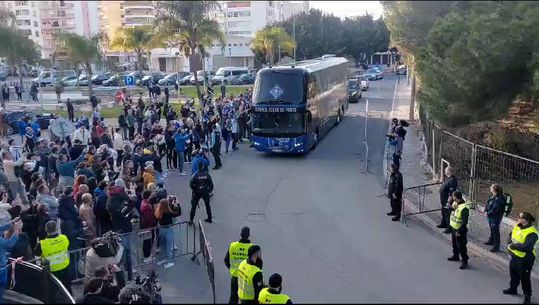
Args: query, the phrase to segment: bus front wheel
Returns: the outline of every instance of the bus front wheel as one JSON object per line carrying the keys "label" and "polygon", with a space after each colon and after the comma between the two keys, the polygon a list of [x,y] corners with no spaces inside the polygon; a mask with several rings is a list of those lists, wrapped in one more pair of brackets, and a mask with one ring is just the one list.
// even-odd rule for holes
{"label": "bus front wheel", "polygon": [[317,146],[318,142],[318,132],[313,132],[312,137],[313,144],[312,147],[313,151]]}

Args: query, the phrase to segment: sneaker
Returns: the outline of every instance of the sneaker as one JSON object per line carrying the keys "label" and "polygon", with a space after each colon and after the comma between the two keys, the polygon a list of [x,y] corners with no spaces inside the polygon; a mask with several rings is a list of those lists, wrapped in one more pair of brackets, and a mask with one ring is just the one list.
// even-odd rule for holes
{"label": "sneaker", "polygon": [[386,213],[386,215],[391,216],[395,216],[396,215],[395,212],[388,212],[390,213]]}
{"label": "sneaker", "polygon": [[173,262],[169,262],[165,264],[164,263],[164,268],[167,269],[168,269],[174,266],[175,264]]}
{"label": "sneaker", "polygon": [[390,220],[395,221],[400,221],[400,217],[399,216],[395,216]]}
{"label": "sneaker", "polygon": [[439,228],[447,228],[447,225],[442,223],[442,224],[437,225],[436,227]]}
{"label": "sneaker", "polygon": [[489,250],[491,253],[495,253],[500,252],[500,251],[499,247],[494,247]]}
{"label": "sneaker", "polygon": [[164,264],[168,261],[164,260],[160,260],[162,261],[158,261],[157,264],[158,266],[159,264],[159,266]]}
{"label": "sneaker", "polygon": [[493,242],[492,241],[488,241],[483,244],[485,245],[493,245]]}
{"label": "sneaker", "polygon": [[452,231],[450,231],[452,230],[448,228],[442,232],[445,234],[451,234]]}
{"label": "sneaker", "polygon": [[180,172],[179,175],[182,176],[186,176],[186,173],[184,172]]}
{"label": "sneaker", "polygon": [[465,261],[464,260],[459,268],[460,270],[464,270],[468,268],[468,263]]}
{"label": "sneaker", "polygon": [[173,250],[178,250],[178,248],[175,244],[173,247]]}
{"label": "sneaker", "polygon": [[212,220],[210,219],[204,219],[204,221],[208,223],[212,223]]}
{"label": "sneaker", "polygon": [[455,256],[451,256],[453,257],[448,257],[447,260],[450,261],[460,261],[459,257]]}
{"label": "sneaker", "polygon": [[142,261],[144,262],[142,263],[148,264],[152,262],[152,258],[150,257],[146,258],[145,257]]}

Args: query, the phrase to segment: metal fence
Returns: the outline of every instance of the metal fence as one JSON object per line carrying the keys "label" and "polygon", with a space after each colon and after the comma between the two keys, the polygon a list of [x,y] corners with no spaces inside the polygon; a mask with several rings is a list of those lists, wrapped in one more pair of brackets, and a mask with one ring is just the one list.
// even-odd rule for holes
{"label": "metal fence", "polygon": [[217,303],[216,302],[215,284],[214,263],[213,259],[210,245],[206,237],[203,226],[201,221],[199,219],[199,241],[200,249],[193,259],[199,254],[202,253],[204,263],[204,267],[208,276],[208,279],[210,284],[210,288],[212,292],[212,296],[213,304]]}
{"label": "metal fence", "polygon": [[514,203],[514,207],[511,216],[526,210],[539,217],[539,161],[529,159],[473,143],[456,135],[444,130],[428,119],[420,112],[420,116],[427,153],[428,163],[435,177],[442,180],[445,167],[450,166],[454,169],[454,173],[460,180],[467,179],[466,184],[460,183],[461,191],[465,194],[472,205],[483,205],[489,197],[489,188],[492,183],[500,183],[505,192],[511,193]]}

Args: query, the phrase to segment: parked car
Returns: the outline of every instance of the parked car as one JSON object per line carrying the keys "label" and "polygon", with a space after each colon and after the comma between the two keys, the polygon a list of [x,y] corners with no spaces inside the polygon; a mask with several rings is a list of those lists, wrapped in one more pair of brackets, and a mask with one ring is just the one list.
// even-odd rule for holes
{"label": "parked car", "polygon": [[[78,79],[78,86],[88,86],[88,79],[86,75],[80,75]],[[64,83],[65,86],[77,86],[77,80],[76,78],[65,82]]]}
{"label": "parked car", "polygon": [[[209,80],[210,80],[215,76],[215,72],[211,71],[205,71],[205,74],[204,71],[199,70],[198,72],[197,70],[197,78],[200,85],[202,85],[203,84],[204,76]],[[195,85],[195,79],[194,75],[192,75],[189,81],[191,85]]]}
{"label": "parked car", "polygon": [[52,114],[45,113],[41,114],[37,114],[33,112],[25,111],[9,111],[5,113],[8,126],[7,131],[8,135],[16,134],[18,131],[18,121],[26,117],[33,119],[35,117],[37,117],[38,123],[41,129],[44,130],[48,129],[50,123],[50,119],[53,119]]}
{"label": "parked car", "polygon": [[116,75],[113,75],[108,79],[104,81],[103,81],[102,85],[105,86],[119,86],[122,78],[123,78],[123,75],[119,74],[114,74]]}
{"label": "parked car", "polygon": [[136,84],[139,86],[147,86],[150,81],[155,84],[159,82],[158,81],[164,78],[166,76],[161,72],[153,72],[149,75],[143,76],[140,80],[136,81]]}
{"label": "parked car", "polygon": [[33,77],[37,77],[39,74],[39,70],[35,68],[31,69],[29,73],[28,72],[29,76]]}
{"label": "parked car", "polygon": [[396,73],[398,75],[406,75],[407,73],[407,67],[405,65],[401,65],[397,68]]}
{"label": "parked car", "polygon": [[180,72],[176,73],[171,73],[167,75],[162,79],[158,81],[158,85],[163,86],[169,86],[174,85],[180,78],[180,80],[184,77],[190,75],[188,72]]}
{"label": "parked car", "polygon": [[77,77],[75,76],[67,76],[63,78],[62,77],[61,82],[63,82],[65,86],[70,86],[70,85],[74,80],[76,83]]}
{"label": "parked car", "polygon": [[189,85],[190,83],[191,77],[192,79],[192,74],[189,74],[185,76],[178,81],[178,84],[181,85]]}
{"label": "parked car", "polygon": [[355,79],[350,79],[348,80],[348,84],[349,102],[359,102],[359,101],[362,96],[362,92],[360,88],[359,78],[353,78]]}
{"label": "parked car", "polygon": [[93,85],[102,85],[105,80],[109,79],[112,75],[112,73],[108,72],[104,73],[99,73],[92,76],[91,80]]}
{"label": "parked car", "polygon": [[52,69],[54,70],[44,70],[34,79],[32,81],[40,85],[40,87],[44,87],[48,85],[52,86],[54,84],[58,81],[59,81],[63,78],[69,76],[76,76],[76,72],[73,70],[56,70]]}
{"label": "parked car", "polygon": [[133,71],[125,75],[128,76],[132,76],[134,79],[136,85],[137,81],[141,79],[145,76],[143,72],[135,71]]}
{"label": "parked car", "polygon": [[230,83],[233,85],[243,85],[254,84],[255,80],[255,76],[251,75],[253,74],[245,73],[247,74],[243,74],[233,79],[232,79]]}
{"label": "parked car", "polygon": [[360,81],[360,86],[362,91],[367,91],[369,87],[369,80],[366,78],[362,76],[360,76],[359,78],[358,76],[359,83]]}
{"label": "parked car", "polygon": [[7,77],[7,71],[3,69],[1,69],[0,72],[0,81],[5,81]]}
{"label": "parked car", "polygon": [[216,75],[211,78],[213,84],[221,84],[222,81],[224,84],[231,83],[232,83],[232,80],[236,79],[240,76],[244,74],[249,73],[249,68],[247,67],[220,67],[215,74]]}
{"label": "parked car", "polygon": [[368,69],[362,76],[366,78],[366,79],[370,81],[373,80],[377,80],[381,78],[379,70],[377,69],[371,68],[373,69]]}

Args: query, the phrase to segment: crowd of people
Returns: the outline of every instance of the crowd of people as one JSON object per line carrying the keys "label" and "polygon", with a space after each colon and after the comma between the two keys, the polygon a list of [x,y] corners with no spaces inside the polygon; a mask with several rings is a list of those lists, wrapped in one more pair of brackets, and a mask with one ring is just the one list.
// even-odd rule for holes
{"label": "crowd of people", "polygon": [[[97,106],[89,117],[83,114],[77,119],[71,117],[76,129],[69,137],[60,137],[50,129],[46,134],[41,131],[38,124],[27,117],[19,121],[19,138],[10,138],[0,143],[0,157],[3,165],[0,171],[0,224],[6,233],[0,243],[0,273],[0,286],[5,290],[8,280],[6,270],[7,256],[32,261],[38,256],[50,263],[50,269],[62,282],[67,289],[71,290],[71,281],[77,277],[77,261],[81,259],[72,254],[75,249],[87,248],[86,257],[85,283],[92,284],[87,289],[95,293],[96,277],[103,283],[112,273],[121,278],[120,268],[126,271],[128,280],[132,280],[131,245],[128,238],[123,237],[115,253],[103,256],[103,245],[110,244],[110,233],[127,234],[132,232],[135,223],[140,223],[140,229],[154,229],[150,237],[143,242],[144,263],[148,263],[161,254],[157,262],[167,268],[174,266],[174,232],[170,227],[182,212],[177,197],[167,194],[163,180],[176,169],[181,177],[189,174],[191,179],[185,181],[192,189],[190,224],[193,222],[198,201],[202,198],[206,206],[207,222],[213,222],[209,202],[213,189],[209,168],[214,164],[213,171],[221,167],[221,142],[225,143],[224,153],[239,149],[237,144],[249,136],[248,113],[250,109],[251,89],[236,97],[205,97],[198,108],[191,99],[178,111],[156,93],[146,99],[141,95],[135,100],[126,94],[123,101],[123,109],[114,128],[100,114]],[[186,162],[191,164],[191,169],[185,167]],[[63,119],[55,115],[51,120]],[[211,162],[209,152],[215,157]]]}

